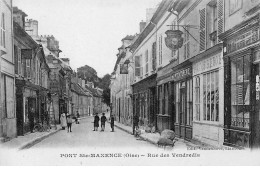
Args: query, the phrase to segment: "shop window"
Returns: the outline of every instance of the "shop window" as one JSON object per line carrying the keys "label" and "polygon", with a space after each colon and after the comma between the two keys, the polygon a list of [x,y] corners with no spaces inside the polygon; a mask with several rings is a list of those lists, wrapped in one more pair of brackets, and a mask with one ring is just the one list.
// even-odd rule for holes
{"label": "shop window", "polygon": [[196,77],[195,78],[195,119],[198,121],[200,121],[200,77],[198,76]]}
{"label": "shop window", "polygon": [[214,72],[210,72],[203,75],[203,120],[208,121],[219,121],[219,76],[219,71],[212,71]]}
{"label": "shop window", "polygon": [[175,94],[176,100],[176,114],[175,112],[176,118],[176,123],[179,123],[179,113],[177,112],[180,112],[181,108],[181,107],[180,103],[181,105],[180,100],[180,83],[177,83],[176,86],[176,90],[175,88],[176,96]]}
{"label": "shop window", "polygon": [[169,99],[168,101],[169,95],[168,91],[169,93],[169,86],[166,82],[164,89],[164,104],[163,108],[164,108],[163,114],[168,114],[168,105]]}
{"label": "shop window", "polygon": [[163,93],[162,86],[163,85],[159,86],[159,113],[162,114],[163,114]]}
{"label": "shop window", "polygon": [[231,125],[236,127],[249,128],[249,116],[250,106],[249,108],[250,102],[250,82],[249,84],[250,72],[251,68],[250,63],[250,55],[232,60],[231,65],[231,104],[232,102],[231,111]]}

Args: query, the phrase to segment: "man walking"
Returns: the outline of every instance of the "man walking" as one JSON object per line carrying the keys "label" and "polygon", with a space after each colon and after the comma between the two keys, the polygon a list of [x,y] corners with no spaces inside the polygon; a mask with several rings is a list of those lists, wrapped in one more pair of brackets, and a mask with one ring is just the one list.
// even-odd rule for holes
{"label": "man walking", "polygon": [[113,113],[110,118],[110,122],[112,131],[110,132],[114,132],[114,118]]}
{"label": "man walking", "polygon": [[101,131],[104,131],[105,127],[105,123],[107,120],[106,115],[105,117],[105,113],[102,113],[101,122]]}
{"label": "man walking", "polygon": [[135,135],[135,131],[137,127],[138,129],[139,118],[136,114],[133,118],[133,135]]}

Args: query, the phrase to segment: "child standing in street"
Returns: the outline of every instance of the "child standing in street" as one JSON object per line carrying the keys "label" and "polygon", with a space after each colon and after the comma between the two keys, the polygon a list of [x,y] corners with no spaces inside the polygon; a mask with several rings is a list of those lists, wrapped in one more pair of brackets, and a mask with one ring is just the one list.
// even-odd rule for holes
{"label": "child standing in street", "polygon": [[72,119],[70,113],[67,117],[67,122],[68,132],[72,132],[71,128],[72,126]]}

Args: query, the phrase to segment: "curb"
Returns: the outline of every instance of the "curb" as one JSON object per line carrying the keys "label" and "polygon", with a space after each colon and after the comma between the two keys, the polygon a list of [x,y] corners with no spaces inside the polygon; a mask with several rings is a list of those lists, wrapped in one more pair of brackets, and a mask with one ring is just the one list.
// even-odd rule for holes
{"label": "curb", "polygon": [[[138,136],[143,140],[155,145],[157,145],[157,143],[153,141],[148,138],[142,136],[142,135]],[[116,127],[132,135],[132,132],[129,131],[123,128],[116,125],[113,125]],[[109,121],[109,123],[110,123],[110,122]]]}
{"label": "curb", "polygon": [[25,144],[18,149],[21,150],[27,149],[40,142],[50,136],[56,133],[61,130],[61,129],[62,128],[58,129],[52,132],[45,135],[39,137]]}

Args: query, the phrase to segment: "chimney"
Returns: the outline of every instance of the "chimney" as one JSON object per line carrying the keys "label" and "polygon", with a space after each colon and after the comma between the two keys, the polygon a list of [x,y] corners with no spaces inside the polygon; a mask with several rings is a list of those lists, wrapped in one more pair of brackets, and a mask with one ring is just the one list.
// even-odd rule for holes
{"label": "chimney", "polygon": [[146,22],[142,21],[139,23],[140,29],[140,33],[143,31],[146,25]]}
{"label": "chimney", "polygon": [[25,17],[28,17],[26,16],[28,15],[21,10],[17,8],[19,7],[13,7],[13,20],[20,25],[21,28],[25,29]]}
{"label": "chimney", "polygon": [[25,29],[28,34],[33,37],[38,37],[38,21],[36,20],[29,19],[29,20],[27,19],[25,23]]}
{"label": "chimney", "polygon": [[156,10],[156,8],[147,8],[146,11],[146,23],[149,23],[154,14]]}

